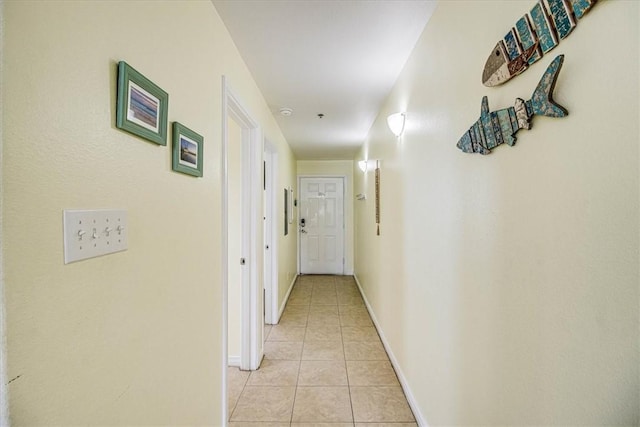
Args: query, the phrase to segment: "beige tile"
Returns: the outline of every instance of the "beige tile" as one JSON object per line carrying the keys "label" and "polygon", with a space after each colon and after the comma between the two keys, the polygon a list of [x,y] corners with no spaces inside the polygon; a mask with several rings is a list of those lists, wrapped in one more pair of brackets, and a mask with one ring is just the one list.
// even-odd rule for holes
{"label": "beige tile", "polygon": [[352,427],[355,425],[352,423],[291,423],[291,427]]}
{"label": "beige tile", "polygon": [[267,339],[272,327],[272,325],[269,325],[265,324],[264,327],[264,337],[265,341]]}
{"label": "beige tile", "polygon": [[261,364],[260,368],[258,370],[252,371],[246,385],[255,386],[261,385],[266,386],[296,386],[300,362],[299,361],[277,360],[264,359]]}
{"label": "beige tile", "polygon": [[341,328],[338,323],[337,325],[326,325],[308,326],[306,331],[305,340],[312,341],[334,341],[341,340],[342,337],[341,332]]}
{"label": "beige tile", "polygon": [[274,325],[272,329],[267,340],[270,341],[303,341],[305,335],[306,327],[283,325]]}
{"label": "beige tile", "polygon": [[379,341],[369,341],[353,342],[345,341],[344,346],[345,360],[388,360],[388,357],[381,342]]}
{"label": "beige tile", "polygon": [[298,386],[333,386],[348,385],[347,378],[347,373],[344,361],[302,361],[300,367],[300,371],[298,379]]}
{"label": "beige tile", "polygon": [[354,386],[400,386],[394,370],[389,361],[347,361],[347,369],[349,381],[349,385]]}
{"label": "beige tile", "polygon": [[294,286],[297,288],[298,287],[311,286],[313,285],[313,278],[309,276],[299,276],[296,281]]}
{"label": "beige tile", "polygon": [[338,299],[338,304],[341,305],[357,305],[364,306],[364,302],[362,298],[358,293],[358,295],[354,295],[346,294],[348,295],[339,294],[337,295]]}
{"label": "beige tile", "polygon": [[349,387],[298,387],[296,393],[292,422],[353,422],[353,418],[349,393]]}
{"label": "beige tile", "polygon": [[230,414],[234,409],[243,390],[249,376],[250,372],[246,371],[242,371],[235,367],[227,367],[227,384],[228,406],[228,413]]}
{"label": "beige tile", "polygon": [[361,296],[360,292],[356,289],[346,288],[342,288],[338,287],[336,290],[337,295],[339,299],[349,297],[361,297]]}
{"label": "beige tile", "polygon": [[290,295],[289,299],[288,300],[287,305],[309,305],[311,301],[311,295],[309,294],[299,294],[297,295]]}
{"label": "beige tile", "polygon": [[302,293],[303,292],[311,292],[313,289],[313,283],[309,282],[303,282],[299,283],[296,283],[291,293],[298,292]]}
{"label": "beige tile", "polygon": [[355,386],[350,388],[354,417],[355,422],[414,422],[415,420],[404,395],[400,387],[359,387]]}
{"label": "beige tile", "polygon": [[[375,327],[369,326],[351,326],[347,327],[342,327],[342,335],[344,341],[378,341],[380,340]],[[273,336],[273,329],[271,334]]]}
{"label": "beige tile", "polygon": [[354,312],[350,313],[340,313],[340,324],[343,326],[373,326],[373,323],[368,313],[361,313]]}
{"label": "beige tile", "polygon": [[308,276],[315,282],[313,283],[328,284],[334,284],[336,276],[332,275],[310,275],[312,276]]}
{"label": "beige tile", "polygon": [[[308,314],[305,312],[292,312],[286,311],[281,317],[279,321],[278,325],[286,326],[306,326],[307,322]],[[308,307],[306,306],[300,306],[303,307]]]}
{"label": "beige tile", "polygon": [[276,360],[300,360],[302,354],[303,342],[275,341],[266,341],[264,344],[265,359]]}
{"label": "beige tile", "polygon": [[290,296],[302,296],[311,294],[313,290],[313,286],[311,285],[309,286],[297,286],[291,291]]}
{"label": "beige tile", "polygon": [[309,314],[315,313],[322,314],[338,314],[339,312],[338,305],[334,304],[330,305],[321,305],[317,304],[319,305],[311,305],[309,308]]}
{"label": "beige tile", "polygon": [[291,417],[296,387],[246,386],[231,416],[231,421],[254,421],[289,422]]}
{"label": "beige tile", "polygon": [[303,347],[302,360],[344,360],[344,353],[342,341],[334,340],[336,341],[305,341]]}
{"label": "beige tile", "polygon": [[227,367],[227,383],[231,386],[245,387],[244,386],[250,374],[250,371],[242,371],[237,367]]}
{"label": "beige tile", "polygon": [[314,296],[319,295],[336,295],[336,289],[335,285],[331,284],[314,284],[312,293]]}
{"label": "beige tile", "polygon": [[335,293],[331,294],[323,294],[317,295],[314,293],[311,298],[310,304],[315,305],[337,305],[338,301],[337,297]]}
{"label": "beige tile", "polygon": [[414,423],[357,423],[356,422],[355,427],[417,427],[417,423],[413,422]]}
{"label": "beige tile", "polygon": [[308,316],[308,326],[313,328],[315,327],[319,327],[323,325],[330,326],[340,326],[340,315],[333,313],[324,313],[310,312]]}
{"label": "beige tile", "polygon": [[339,313],[341,314],[345,314],[364,315],[369,316],[369,313],[364,305],[339,305]]}
{"label": "beige tile", "polygon": [[282,315],[289,314],[308,314],[309,312],[309,305],[293,305],[287,304],[284,311]]}
{"label": "beige tile", "polygon": [[228,425],[230,427],[288,427],[291,425],[287,422],[282,423],[274,422],[276,423],[266,422],[229,422]]}
{"label": "beige tile", "polygon": [[334,295],[336,294],[336,286],[333,284],[314,284],[313,289],[312,291],[313,295],[325,295],[329,294]]}

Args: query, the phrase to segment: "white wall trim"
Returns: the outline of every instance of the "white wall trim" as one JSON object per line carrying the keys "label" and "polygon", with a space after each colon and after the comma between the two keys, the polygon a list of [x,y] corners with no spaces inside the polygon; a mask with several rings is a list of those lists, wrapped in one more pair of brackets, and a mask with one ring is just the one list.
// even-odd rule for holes
{"label": "white wall trim", "polygon": [[240,368],[240,356],[230,356],[228,357],[227,366],[230,367],[235,367]]}
{"label": "white wall trim", "polygon": [[261,219],[261,194],[260,175],[263,150],[262,132],[258,124],[236,96],[228,84],[226,76],[222,76],[222,136],[221,159],[222,185],[221,195],[222,217],[221,225],[222,286],[223,321],[222,346],[222,419],[221,425],[227,425],[228,412],[227,377],[227,369],[229,361],[228,348],[228,190],[229,183],[228,168],[228,136],[227,121],[229,117],[238,123],[242,130],[242,179],[247,185],[243,184],[242,195],[243,216],[242,221],[242,255],[247,262],[242,274],[242,321],[240,367],[246,370],[258,369],[263,354],[262,323],[262,290],[258,291],[259,278],[263,273],[258,271],[258,241],[263,237],[258,237],[257,233]]}
{"label": "white wall trim", "polygon": [[289,298],[298,275],[295,275],[292,280],[286,293],[280,308],[278,317],[280,318],[281,317],[283,313]]}
{"label": "white wall trim", "polygon": [[222,401],[221,413],[222,417],[221,422],[221,426],[227,426],[228,414],[227,369],[230,362],[228,355],[228,155],[227,96],[226,78],[222,75],[222,117],[221,128],[222,132],[221,157],[221,204],[222,208],[221,223],[221,263],[222,267],[221,271],[222,289],[222,364],[221,369],[222,373],[221,390]]}
{"label": "white wall trim", "polygon": [[[8,403],[9,397],[7,378],[7,358],[6,337],[4,285],[4,238],[2,233],[3,225],[3,217],[2,213],[4,204],[4,193],[2,175],[0,171],[0,275],[0,426],[9,426],[9,407]],[[2,82],[4,59],[3,61],[4,43],[4,0],[0,0],[0,82]],[[2,164],[3,142],[3,135],[2,126],[0,126],[0,164]],[[3,116],[3,95],[0,88],[0,121]]]}
{"label": "white wall trim", "polygon": [[365,294],[359,281],[357,275],[354,274],[354,278],[365,303],[368,312],[381,339],[383,345],[387,353],[398,378],[417,423],[421,427],[429,427],[427,422],[419,408],[416,400],[413,394],[394,354],[379,324],[370,304],[367,299]]}

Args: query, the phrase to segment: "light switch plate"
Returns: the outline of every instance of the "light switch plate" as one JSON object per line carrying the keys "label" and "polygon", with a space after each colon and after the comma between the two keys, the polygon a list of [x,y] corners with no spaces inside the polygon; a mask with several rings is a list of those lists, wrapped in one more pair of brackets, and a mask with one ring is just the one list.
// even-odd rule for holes
{"label": "light switch plate", "polygon": [[64,228],[64,264],[126,250],[128,247],[128,235],[127,212],[123,210],[64,210],[63,214]]}

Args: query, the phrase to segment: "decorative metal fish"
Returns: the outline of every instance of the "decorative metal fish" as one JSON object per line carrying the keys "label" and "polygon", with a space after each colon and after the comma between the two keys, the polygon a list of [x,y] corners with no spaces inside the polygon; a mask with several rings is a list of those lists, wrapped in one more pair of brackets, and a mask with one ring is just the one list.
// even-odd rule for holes
{"label": "decorative metal fish", "polygon": [[495,47],[485,63],[482,79],[483,84],[490,87],[502,84],[524,71],[548,52],[558,45],[559,41],[567,37],[577,25],[577,20],[579,20],[590,10],[597,0],[539,0],[529,13],[520,18],[515,25]]}
{"label": "decorative metal fish", "polygon": [[513,107],[490,112],[487,97],[483,97],[481,107],[481,116],[458,141],[457,145],[463,152],[472,153],[489,154],[492,149],[499,145],[506,143],[512,147],[516,141],[515,134],[521,129],[530,129],[532,116],[537,115],[552,117],[563,117],[568,115],[568,111],[553,101],[552,97],[556,82],[564,60],[564,55],[559,55],[551,63],[546,70],[532,95],[531,99],[527,101],[517,98]]}

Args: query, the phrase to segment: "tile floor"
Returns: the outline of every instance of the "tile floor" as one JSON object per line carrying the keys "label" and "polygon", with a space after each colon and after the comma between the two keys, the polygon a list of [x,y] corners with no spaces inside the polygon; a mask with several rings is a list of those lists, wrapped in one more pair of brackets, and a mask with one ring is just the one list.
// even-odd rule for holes
{"label": "tile floor", "polygon": [[326,426],[331,427],[356,426],[416,426],[415,420],[353,278],[349,276],[311,276],[299,276],[295,284],[284,312],[278,325],[265,327],[265,357],[259,370],[251,372],[228,368],[228,384],[230,427]]}

